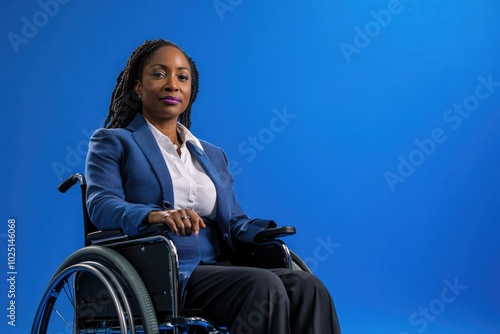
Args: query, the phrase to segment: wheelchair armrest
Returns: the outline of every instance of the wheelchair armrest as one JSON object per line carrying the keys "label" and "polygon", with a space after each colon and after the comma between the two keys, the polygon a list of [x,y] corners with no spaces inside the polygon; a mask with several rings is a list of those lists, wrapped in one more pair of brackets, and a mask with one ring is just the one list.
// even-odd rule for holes
{"label": "wheelchair armrest", "polygon": [[267,241],[272,240],[286,236],[292,235],[296,233],[296,231],[295,227],[291,226],[280,226],[282,227],[271,228],[264,230],[260,232],[254,237],[254,241],[257,243],[261,243]]}
{"label": "wheelchair armrest", "polygon": [[122,240],[128,239],[128,236],[122,232],[123,231],[119,229],[115,229],[113,230],[107,230],[91,232],[92,233],[87,234],[87,240],[93,245]]}
{"label": "wheelchair armrest", "polygon": [[238,259],[235,263],[240,265],[264,268],[291,268],[292,265],[290,252],[286,244],[282,240],[276,239],[274,240],[269,240],[253,245],[248,245],[246,249],[240,250]]}
{"label": "wheelchair armrest", "polygon": [[132,237],[124,233],[121,229],[105,230],[96,231],[88,234],[87,237],[91,244],[104,244],[124,240],[134,239],[141,238],[147,236],[156,235],[164,233],[170,231],[170,229],[167,225],[163,224],[151,224],[142,229],[138,234]]}
{"label": "wheelchair armrest", "polygon": [[170,227],[168,225],[164,224],[151,224],[144,227],[146,228],[141,229],[138,235],[134,236],[134,238],[137,238],[146,236],[159,234],[171,231]]}

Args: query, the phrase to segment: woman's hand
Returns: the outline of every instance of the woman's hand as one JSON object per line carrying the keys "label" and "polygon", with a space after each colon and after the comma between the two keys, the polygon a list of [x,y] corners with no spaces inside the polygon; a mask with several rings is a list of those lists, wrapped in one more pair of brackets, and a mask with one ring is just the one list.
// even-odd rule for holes
{"label": "woman's hand", "polygon": [[179,234],[184,236],[194,234],[194,236],[197,236],[200,228],[205,228],[206,226],[202,218],[197,215],[193,210],[189,209],[178,209],[180,210],[175,210],[153,211],[148,214],[148,221],[150,224],[159,223],[165,224],[169,226],[175,235],[179,235]]}

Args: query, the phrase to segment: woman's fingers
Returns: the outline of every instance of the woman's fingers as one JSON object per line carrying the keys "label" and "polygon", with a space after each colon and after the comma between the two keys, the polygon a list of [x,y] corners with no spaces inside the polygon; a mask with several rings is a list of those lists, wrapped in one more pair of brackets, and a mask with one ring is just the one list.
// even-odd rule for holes
{"label": "woman's fingers", "polygon": [[200,228],[205,228],[206,226],[202,218],[191,209],[181,209],[177,210],[169,210],[164,213],[162,217],[162,223],[167,224],[171,229],[174,234],[179,235],[179,234],[184,236],[189,235],[193,232],[195,236],[197,236]]}
{"label": "woman's fingers", "polygon": [[190,218],[190,216],[187,211],[187,210],[183,209],[179,209],[181,210],[178,210],[175,216],[177,225],[178,225],[179,229],[181,235],[191,235],[192,226]]}
{"label": "woman's fingers", "polygon": [[161,224],[165,224],[170,227],[170,228],[175,235],[178,235],[179,233],[179,232],[176,225],[174,220],[171,217],[172,212],[164,212],[162,216]]}
{"label": "woman's fingers", "polygon": [[192,210],[188,209],[189,218],[189,222],[190,220],[192,226],[191,230],[192,230],[195,236],[197,236],[199,233],[200,228],[205,228],[206,226],[202,218]]}

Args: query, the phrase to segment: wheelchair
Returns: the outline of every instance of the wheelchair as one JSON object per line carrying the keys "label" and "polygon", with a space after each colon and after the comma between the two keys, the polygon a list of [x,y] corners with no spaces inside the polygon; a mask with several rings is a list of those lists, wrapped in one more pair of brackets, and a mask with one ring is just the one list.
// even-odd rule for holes
{"label": "wheelchair", "polygon": [[[78,182],[81,186],[84,228],[84,247],[69,255],[55,271],[39,304],[33,323],[31,333],[36,334],[63,333],[96,334],[128,333],[133,334],[193,334],[197,333],[218,334],[229,334],[228,330],[223,326],[203,317],[202,310],[187,310],[182,308],[182,302],[178,287],[178,259],[175,245],[168,236],[169,229],[166,225],[158,224],[149,226],[137,236],[131,237],[118,230],[99,231],[91,222],[86,209],[86,185],[84,175],[75,173],[59,185],[59,191],[65,192]],[[281,267],[311,272],[304,261],[278,238],[295,233],[295,228],[290,226],[267,229],[256,236],[257,245],[246,245],[237,264],[267,268]]]}

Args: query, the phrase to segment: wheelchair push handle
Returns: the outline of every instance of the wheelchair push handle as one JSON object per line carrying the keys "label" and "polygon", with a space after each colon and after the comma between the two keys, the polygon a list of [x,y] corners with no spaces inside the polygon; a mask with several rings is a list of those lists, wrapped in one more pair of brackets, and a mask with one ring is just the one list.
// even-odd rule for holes
{"label": "wheelchair push handle", "polygon": [[59,184],[58,189],[61,193],[64,193],[79,181],[80,185],[85,185],[85,180],[84,176],[80,173],[75,173],[66,179],[66,180]]}

